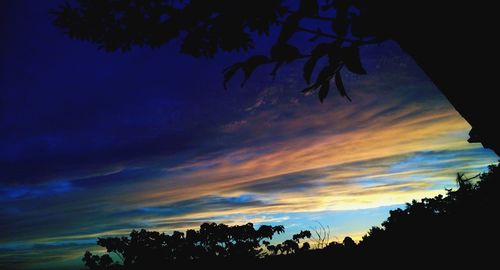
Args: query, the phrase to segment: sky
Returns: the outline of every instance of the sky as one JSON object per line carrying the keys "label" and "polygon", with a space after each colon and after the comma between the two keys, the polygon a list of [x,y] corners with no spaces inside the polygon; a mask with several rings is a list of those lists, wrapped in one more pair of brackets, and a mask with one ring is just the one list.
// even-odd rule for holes
{"label": "sky", "polygon": [[[240,224],[244,223],[284,225],[287,237],[303,229],[318,229],[320,224],[331,229],[331,240],[341,241],[348,234],[358,241],[370,227],[378,225],[389,216],[389,211],[415,199],[436,195],[453,186],[457,171],[473,176],[498,160],[497,155],[478,144],[467,144],[469,126],[413,61],[391,42],[364,48],[361,53],[368,75],[358,76],[344,72],[344,83],[353,101],[349,102],[332,90],[322,105],[315,94],[304,97],[299,91],[304,88],[300,62],[284,67],[273,82],[269,75],[271,67],[260,68],[243,88],[239,87],[241,76],[230,83],[228,92],[222,88],[223,68],[249,55],[239,53],[222,54],[213,59],[199,59],[179,54],[176,42],[158,49],[138,48],[127,53],[106,53],[89,44],[71,40],[52,26],[48,10],[57,6],[61,1],[23,1],[1,2],[0,99],[0,269],[62,269],[82,266],[80,259],[85,251],[101,251],[95,243],[97,237],[129,234],[130,230],[143,228],[168,232],[196,227],[207,221]],[[270,41],[260,41],[255,51],[266,47]]]}

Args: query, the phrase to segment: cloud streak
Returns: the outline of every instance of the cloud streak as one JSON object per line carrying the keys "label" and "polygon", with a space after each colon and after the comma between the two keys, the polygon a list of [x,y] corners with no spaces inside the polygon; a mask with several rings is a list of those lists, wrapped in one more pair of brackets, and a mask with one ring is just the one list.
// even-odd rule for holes
{"label": "cloud streak", "polygon": [[[84,145],[64,150],[75,154],[74,159],[62,154],[45,160],[36,158],[25,163],[9,157],[7,164],[16,163],[3,177],[0,189],[0,248],[5,255],[0,256],[0,265],[26,262],[18,268],[27,268],[44,258],[63,266],[76,262],[95,237],[127,234],[133,229],[145,228],[166,231],[191,229],[208,220],[232,224],[248,222],[261,223],[283,223],[293,231],[310,227],[318,220],[336,225],[339,233],[360,235],[369,227],[381,222],[389,209],[414,199],[435,195],[452,186],[456,172],[477,173],[497,159],[492,153],[466,142],[469,127],[409,59],[392,56],[384,60],[387,68],[377,69],[377,60],[368,58],[371,76],[364,77],[346,76],[345,82],[351,90],[352,104],[334,97],[321,106],[314,97],[298,98],[293,90],[301,87],[292,74],[270,86],[254,89],[259,93],[236,113],[236,117],[225,117],[234,110],[218,111],[221,116],[204,119],[201,112],[191,112],[164,130],[145,133],[147,138],[138,138],[139,131],[133,131],[134,138],[129,140],[123,138],[106,146],[106,139],[99,140],[100,146],[87,150]],[[157,103],[171,105],[173,111],[181,110],[180,101],[160,99]],[[58,152],[57,137],[44,139],[46,146],[53,142],[53,151]],[[138,117],[130,120],[136,126],[143,121]],[[398,68],[398,75],[393,75],[394,65]],[[18,144],[28,148],[21,139]]]}

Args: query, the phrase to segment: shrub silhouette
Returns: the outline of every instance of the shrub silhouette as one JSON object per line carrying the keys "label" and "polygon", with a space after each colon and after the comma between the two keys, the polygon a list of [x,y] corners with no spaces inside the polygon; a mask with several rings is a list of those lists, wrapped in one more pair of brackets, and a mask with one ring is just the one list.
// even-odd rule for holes
{"label": "shrub silhouette", "polygon": [[372,227],[358,244],[350,237],[345,237],[341,243],[333,242],[321,249],[310,249],[310,245],[306,241],[300,248],[300,241],[311,237],[311,231],[303,231],[277,245],[270,245],[273,236],[284,232],[284,227],[263,225],[256,230],[251,222],[245,225],[228,226],[224,224],[208,223],[202,224],[199,230],[189,230],[185,233],[175,232],[170,235],[146,230],[132,231],[129,237],[98,238],[98,244],[106,248],[108,253],[113,253],[122,263],[114,262],[109,254],[98,256],[87,251],[82,259],[86,267],[93,270],[116,269],[158,269],[173,265],[179,267],[187,266],[222,267],[253,266],[268,269],[306,267],[312,265],[326,265],[334,261],[337,265],[354,266],[386,266],[393,267],[403,264],[407,266],[410,261],[413,266],[426,266],[430,263],[436,266],[452,267],[465,266],[485,267],[496,261],[494,239],[499,223],[496,217],[497,195],[500,178],[500,165],[490,165],[489,171],[472,178],[465,178],[463,174],[457,174],[458,190],[447,189],[447,194],[408,203],[405,208],[390,211],[390,215],[381,227]]}
{"label": "shrub silhouette", "polygon": [[411,258],[416,251],[426,252],[428,257],[442,256],[444,251],[457,254],[466,253],[470,260],[484,260],[488,261],[493,259],[489,246],[490,238],[498,228],[499,222],[492,215],[497,205],[497,194],[499,186],[500,170],[498,165],[491,165],[488,172],[469,179],[460,174],[456,175],[459,188],[455,190],[448,189],[446,196],[439,195],[433,198],[426,198],[419,201],[413,201],[407,204],[405,209],[398,209],[391,211],[388,219],[382,223],[382,228],[376,227],[372,228],[367,235],[363,237],[360,245],[368,254],[372,253],[379,257],[385,257],[380,251],[396,254],[401,258]]}

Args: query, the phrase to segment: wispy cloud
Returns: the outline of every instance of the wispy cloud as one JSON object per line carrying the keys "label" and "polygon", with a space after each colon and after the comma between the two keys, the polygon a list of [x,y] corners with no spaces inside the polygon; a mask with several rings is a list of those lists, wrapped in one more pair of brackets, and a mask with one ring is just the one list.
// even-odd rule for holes
{"label": "wispy cloud", "polygon": [[6,252],[0,256],[0,263],[11,263],[17,260],[31,263],[43,257],[51,261],[68,262],[77,259],[92,239],[100,236],[123,235],[133,229],[146,228],[166,231],[191,229],[208,220],[232,224],[249,222],[260,223],[282,223],[295,229],[312,226],[318,221],[334,225],[339,235],[354,234],[359,237],[367,228],[380,222],[389,209],[416,198],[436,195],[446,187],[452,187],[456,171],[477,173],[498,158],[490,152],[466,142],[469,126],[422,75],[414,70],[414,65],[398,58],[392,62],[407,64],[396,77],[391,70],[374,70],[375,76],[346,78],[354,103],[333,97],[321,106],[313,97],[297,98],[296,92],[288,90],[300,88],[296,80],[288,79],[264,89],[247,105],[237,117],[225,118],[202,130],[206,136],[199,135],[195,124],[186,131],[164,137],[158,136],[148,142],[123,150],[132,156],[126,160],[103,158],[95,154],[78,158],[87,167],[73,166],[74,160],[62,163],[60,172],[43,171],[43,162],[37,165],[44,176],[30,184],[25,179],[38,176],[23,171],[22,163],[8,175],[9,179],[19,174],[23,181],[7,181],[0,189],[0,232],[0,249]]}

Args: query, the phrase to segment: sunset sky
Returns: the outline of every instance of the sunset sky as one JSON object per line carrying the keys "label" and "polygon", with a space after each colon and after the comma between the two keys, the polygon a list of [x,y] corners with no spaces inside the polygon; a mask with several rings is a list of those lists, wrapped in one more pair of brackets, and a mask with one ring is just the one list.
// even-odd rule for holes
{"label": "sunset sky", "polygon": [[[301,75],[301,62],[282,68],[275,81],[270,80],[270,67],[259,69],[244,88],[240,88],[241,77],[237,76],[225,92],[222,86],[224,67],[247,56],[243,54],[224,54],[212,59],[196,59],[178,53],[178,44],[174,43],[156,50],[137,49],[127,53],[106,53],[98,50],[94,45],[71,40],[51,25],[50,8],[57,7],[61,0],[43,1],[1,1],[0,29],[2,38],[0,54],[0,269],[50,269],[83,266],[80,260],[85,250],[100,250],[95,243],[97,237],[128,234],[131,230],[144,228],[168,232],[196,227],[206,221],[240,224],[244,223],[284,225],[288,236],[301,230],[318,228],[319,224],[331,227],[331,240],[342,240],[347,234],[358,240],[370,227],[378,225],[389,215],[389,211],[411,200],[435,195],[455,186],[454,181],[457,171],[472,176],[498,160],[497,155],[478,144],[467,144],[469,125],[454,109],[411,59],[392,42],[365,48],[361,55],[368,75],[355,76],[346,72],[344,81],[353,103],[332,91],[322,105],[316,95],[304,96],[299,92],[305,85]],[[267,47],[264,40],[256,50]]]}

